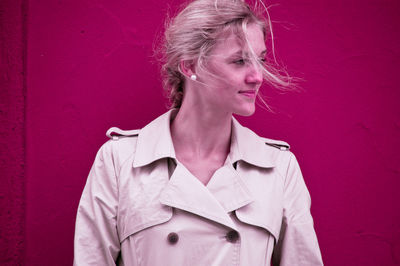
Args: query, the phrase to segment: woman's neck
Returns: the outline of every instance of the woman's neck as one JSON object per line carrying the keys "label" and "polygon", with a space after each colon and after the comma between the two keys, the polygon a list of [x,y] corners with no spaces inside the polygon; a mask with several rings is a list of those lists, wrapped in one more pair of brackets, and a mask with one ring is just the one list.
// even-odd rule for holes
{"label": "woman's neck", "polygon": [[199,105],[195,106],[190,106],[183,104],[171,124],[171,134],[176,153],[178,158],[198,160],[203,160],[207,159],[214,160],[224,160],[229,153],[231,133],[231,113],[227,113],[219,112],[207,107],[203,107]]}

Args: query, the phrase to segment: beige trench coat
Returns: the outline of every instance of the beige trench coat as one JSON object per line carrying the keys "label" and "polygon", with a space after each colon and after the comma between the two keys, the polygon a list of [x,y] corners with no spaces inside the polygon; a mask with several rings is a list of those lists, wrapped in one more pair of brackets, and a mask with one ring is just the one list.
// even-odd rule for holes
{"label": "beige trench coat", "polygon": [[140,130],[126,132],[116,137],[104,144],[99,151],[91,170],[78,207],[74,245],[74,265],[82,266],[91,265],[161,266],[198,265],[250,266],[267,265],[323,265],[310,211],[310,197],[296,159],[283,142],[261,138],[232,118],[231,150],[224,166],[216,171],[209,183],[205,186],[176,159],[169,127],[171,116],[177,110],[170,110]]}

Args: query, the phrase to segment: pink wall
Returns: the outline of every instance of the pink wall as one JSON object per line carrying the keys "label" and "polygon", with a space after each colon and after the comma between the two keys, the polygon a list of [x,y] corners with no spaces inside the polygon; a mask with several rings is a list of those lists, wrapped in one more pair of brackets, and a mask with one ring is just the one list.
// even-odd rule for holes
{"label": "pink wall", "polygon": [[26,78],[26,26],[27,2],[23,0],[1,0],[0,5],[0,265],[22,265],[24,261],[25,243],[25,180],[26,175],[25,136]]}
{"label": "pink wall", "polygon": [[[277,52],[279,57],[293,74],[304,79],[301,85],[304,92],[282,94],[270,90],[266,93],[276,115],[259,108],[253,117],[240,120],[261,135],[288,141],[299,160],[313,200],[312,210],[323,256],[326,265],[400,265],[400,214],[399,209],[400,163],[400,110],[399,106],[400,92],[398,85],[400,24],[398,19],[399,7],[398,1],[357,0],[341,1],[275,0],[268,3],[281,3],[269,10],[274,21]],[[99,146],[106,141],[105,132],[111,125],[126,129],[139,128],[166,110],[156,66],[151,58],[153,37],[160,32],[163,18],[168,7],[175,8],[180,1],[88,1],[44,1],[30,0],[29,5],[28,43],[27,112],[26,246],[26,265],[71,265],[73,254],[73,237],[76,208],[90,167]]]}

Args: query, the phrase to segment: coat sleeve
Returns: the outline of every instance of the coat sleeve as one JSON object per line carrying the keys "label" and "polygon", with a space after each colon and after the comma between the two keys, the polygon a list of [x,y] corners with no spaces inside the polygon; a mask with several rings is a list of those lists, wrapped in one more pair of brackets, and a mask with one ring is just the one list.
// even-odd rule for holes
{"label": "coat sleeve", "polygon": [[303,265],[312,266],[323,265],[322,259],[315,231],[313,225],[313,220],[310,211],[311,201],[309,193],[306,186],[298,163],[294,155],[291,152],[285,180],[284,191],[283,217],[280,235],[279,239],[275,247],[273,255],[273,266]]}
{"label": "coat sleeve", "polygon": [[118,187],[113,162],[110,141],[101,147],[97,154],[91,169],[81,197],[77,213],[74,243],[74,265],[78,266],[97,265],[95,266],[110,265],[115,265],[120,251],[120,244],[116,225],[118,201]]}

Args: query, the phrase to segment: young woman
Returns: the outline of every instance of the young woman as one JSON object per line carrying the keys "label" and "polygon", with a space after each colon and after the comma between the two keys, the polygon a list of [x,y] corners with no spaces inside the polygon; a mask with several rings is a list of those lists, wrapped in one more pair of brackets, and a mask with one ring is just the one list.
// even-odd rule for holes
{"label": "young woman", "polygon": [[172,106],[170,110],[140,130],[122,131],[113,127],[107,134],[112,139],[101,147],[90,173],[78,209],[75,238],[75,265],[221,265],[323,265],[310,211],[310,198],[298,164],[287,143],[263,138],[239,124],[231,114],[246,116],[254,114],[256,97],[264,79],[272,85],[285,86],[286,82],[265,60],[267,49],[265,43],[270,31],[269,21],[242,0],[197,0],[188,4],[168,25],[165,35],[165,60],[163,68],[165,88],[169,90]]}

